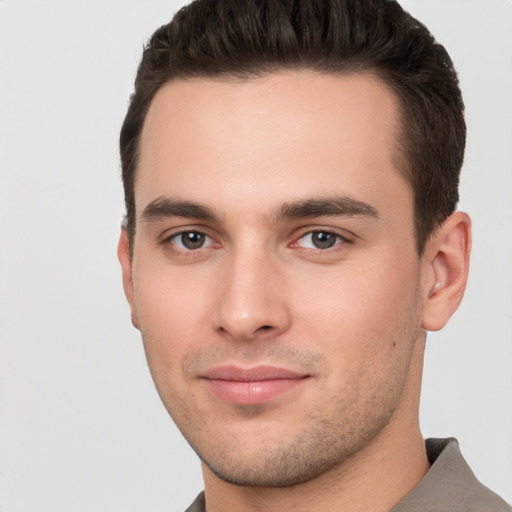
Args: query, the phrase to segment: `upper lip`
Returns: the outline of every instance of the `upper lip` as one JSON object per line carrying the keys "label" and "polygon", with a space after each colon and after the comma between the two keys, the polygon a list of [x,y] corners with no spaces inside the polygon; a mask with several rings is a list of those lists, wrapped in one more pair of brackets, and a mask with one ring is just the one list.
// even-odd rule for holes
{"label": "upper lip", "polygon": [[210,380],[220,380],[246,382],[254,382],[267,380],[284,379],[299,379],[309,377],[309,374],[299,373],[285,368],[270,366],[258,366],[250,368],[243,368],[232,365],[226,365],[213,368],[208,370],[201,374],[201,377]]}

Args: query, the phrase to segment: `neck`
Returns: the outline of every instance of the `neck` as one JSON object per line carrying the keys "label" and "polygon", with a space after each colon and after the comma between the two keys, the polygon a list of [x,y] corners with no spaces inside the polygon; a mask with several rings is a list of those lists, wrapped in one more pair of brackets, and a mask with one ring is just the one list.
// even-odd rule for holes
{"label": "neck", "polygon": [[311,512],[337,510],[348,512],[388,512],[410,492],[424,476],[430,467],[419,425],[419,397],[423,358],[423,343],[417,343],[418,357],[413,358],[410,374],[401,405],[388,425],[367,445],[340,465],[312,480],[294,486],[273,488],[237,486],[220,480],[204,463],[203,468],[207,512],[279,512],[290,510],[297,512]]}

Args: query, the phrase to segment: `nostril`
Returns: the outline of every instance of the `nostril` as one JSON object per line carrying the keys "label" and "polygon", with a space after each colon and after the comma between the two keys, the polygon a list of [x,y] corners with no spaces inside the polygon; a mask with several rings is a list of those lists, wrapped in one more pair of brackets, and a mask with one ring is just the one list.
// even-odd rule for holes
{"label": "nostril", "polygon": [[258,330],[268,330],[272,329],[272,326],[268,325],[263,325],[265,326],[261,326]]}

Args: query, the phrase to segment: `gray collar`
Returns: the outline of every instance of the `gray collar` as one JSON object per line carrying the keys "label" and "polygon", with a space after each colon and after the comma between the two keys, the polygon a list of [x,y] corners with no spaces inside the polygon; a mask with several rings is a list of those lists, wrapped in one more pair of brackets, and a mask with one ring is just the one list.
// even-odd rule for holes
{"label": "gray collar", "polygon": [[414,489],[399,503],[390,512],[438,512],[442,511],[459,512],[511,512],[510,508],[501,498],[481,484],[477,479],[461,454],[457,440],[453,438],[446,439],[426,439],[426,446],[427,455],[431,464],[430,470]]}

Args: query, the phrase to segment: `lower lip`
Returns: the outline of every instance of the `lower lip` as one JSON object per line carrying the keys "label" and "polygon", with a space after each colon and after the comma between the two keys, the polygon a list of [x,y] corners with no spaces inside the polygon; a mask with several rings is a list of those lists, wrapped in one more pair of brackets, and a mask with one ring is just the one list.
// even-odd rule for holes
{"label": "lower lip", "polygon": [[246,405],[261,404],[269,401],[297,387],[307,380],[307,376],[303,378],[283,379],[273,379],[257,381],[236,381],[209,379],[204,380],[211,391],[217,396],[222,399],[233,403]]}

